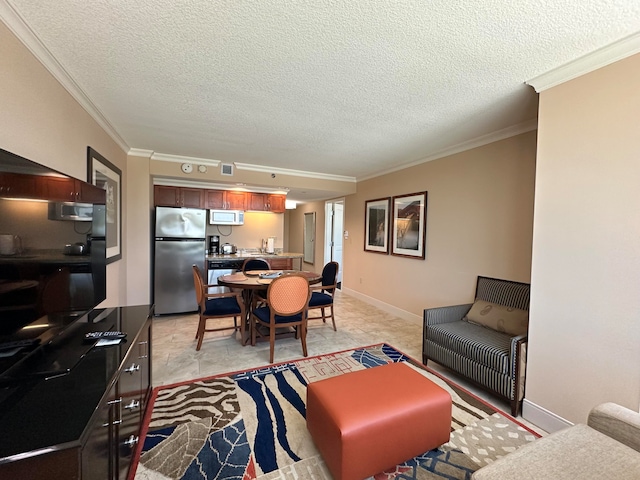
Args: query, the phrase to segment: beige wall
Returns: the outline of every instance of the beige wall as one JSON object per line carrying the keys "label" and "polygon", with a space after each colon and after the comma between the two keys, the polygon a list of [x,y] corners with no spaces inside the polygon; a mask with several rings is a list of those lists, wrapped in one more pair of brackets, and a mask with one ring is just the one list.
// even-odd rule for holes
{"label": "beige wall", "polygon": [[324,265],[324,235],[325,213],[325,201],[320,202],[311,202],[303,204],[298,204],[296,210],[291,210],[287,213],[288,221],[288,250],[292,252],[302,253],[304,241],[304,214],[316,212],[314,263],[303,262],[301,267],[305,270],[321,272]]}
{"label": "beige wall", "polygon": [[[127,171],[126,154],[56,80],[48,71],[0,21],[0,106],[0,148],[4,149],[82,180],[87,180],[87,146],[90,146],[122,170],[125,187]],[[107,266],[107,299],[103,306],[124,304],[126,296],[125,259]],[[123,212],[123,239],[126,234],[126,208]],[[126,190],[123,189],[123,205],[127,205]],[[123,246],[123,259],[127,258],[126,242]]]}
{"label": "beige wall", "polygon": [[230,243],[236,245],[238,249],[260,249],[262,239],[272,236],[276,237],[274,245],[276,249],[282,249],[284,245],[284,214],[265,212],[245,212],[245,221],[244,225],[236,226],[225,226],[207,225],[207,235],[220,235],[221,243]]}
{"label": "beige wall", "polygon": [[[524,134],[357,184],[359,193],[345,198],[345,230],[349,231],[349,239],[345,240],[343,278],[345,287],[379,302],[395,306],[420,319],[425,308],[462,303],[473,300],[476,276],[482,275],[528,282],[530,274],[534,179],[535,170],[535,131]],[[421,260],[364,252],[364,202],[368,200],[428,190],[427,211],[426,260]]]}
{"label": "beige wall", "polygon": [[540,97],[538,156],[534,226],[531,317],[526,400],[536,409],[547,410],[571,422],[585,422],[589,409],[601,402],[613,400],[637,411],[640,401],[640,132],[639,128],[640,96],[640,55],[636,55],[543,92]]}

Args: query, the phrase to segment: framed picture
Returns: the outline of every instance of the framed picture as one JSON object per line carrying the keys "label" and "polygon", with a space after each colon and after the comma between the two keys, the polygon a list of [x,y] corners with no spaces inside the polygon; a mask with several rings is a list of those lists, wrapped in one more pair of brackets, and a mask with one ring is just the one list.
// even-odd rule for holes
{"label": "framed picture", "polygon": [[392,240],[391,254],[401,256],[425,259],[426,221],[427,191],[423,192],[393,197],[392,202],[393,207]]}
{"label": "framed picture", "polygon": [[121,170],[119,169],[90,147],[88,147],[87,159],[88,165],[88,182],[106,190],[106,230],[105,234],[106,240],[106,264],[122,259],[121,245],[122,247],[121,208]]}
{"label": "framed picture", "polygon": [[367,201],[365,203],[365,243],[364,250],[378,253],[389,254],[389,217],[390,197]]}

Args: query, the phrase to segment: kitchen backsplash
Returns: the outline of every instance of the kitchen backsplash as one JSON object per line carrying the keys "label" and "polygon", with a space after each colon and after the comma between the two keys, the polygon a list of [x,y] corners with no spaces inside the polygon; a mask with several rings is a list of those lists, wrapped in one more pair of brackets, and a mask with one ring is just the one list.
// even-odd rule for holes
{"label": "kitchen backsplash", "polygon": [[234,244],[240,249],[245,249],[249,251],[256,251],[260,249],[262,240],[272,236],[275,237],[274,247],[276,252],[282,251],[283,247],[284,231],[284,220],[285,214],[280,214],[265,212],[253,212],[247,211],[245,214],[245,220],[243,225],[235,226],[225,226],[207,225],[207,236],[212,235],[220,235],[220,244],[229,243]]}

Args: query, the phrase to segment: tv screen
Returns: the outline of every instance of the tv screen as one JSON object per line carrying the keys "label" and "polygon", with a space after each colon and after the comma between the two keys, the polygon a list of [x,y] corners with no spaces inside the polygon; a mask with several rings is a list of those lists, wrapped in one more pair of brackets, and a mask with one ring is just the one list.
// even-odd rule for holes
{"label": "tv screen", "polygon": [[63,329],[74,320],[95,307],[106,298],[105,217],[105,191],[96,187],[4,150],[0,150],[0,318],[0,344],[31,339],[39,341],[51,336],[51,329]]}

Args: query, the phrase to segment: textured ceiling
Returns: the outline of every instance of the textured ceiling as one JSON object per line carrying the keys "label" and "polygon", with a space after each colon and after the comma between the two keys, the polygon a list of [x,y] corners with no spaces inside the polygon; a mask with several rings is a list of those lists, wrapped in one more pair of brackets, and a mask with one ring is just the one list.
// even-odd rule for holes
{"label": "textured ceiling", "polygon": [[457,145],[536,118],[537,94],[524,82],[640,30],[640,1],[604,0],[468,0],[462,3],[449,0],[342,0],[264,0],[258,1],[212,0],[90,0],[0,0],[10,5],[118,133],[129,147],[171,154],[364,178],[425,158]]}

